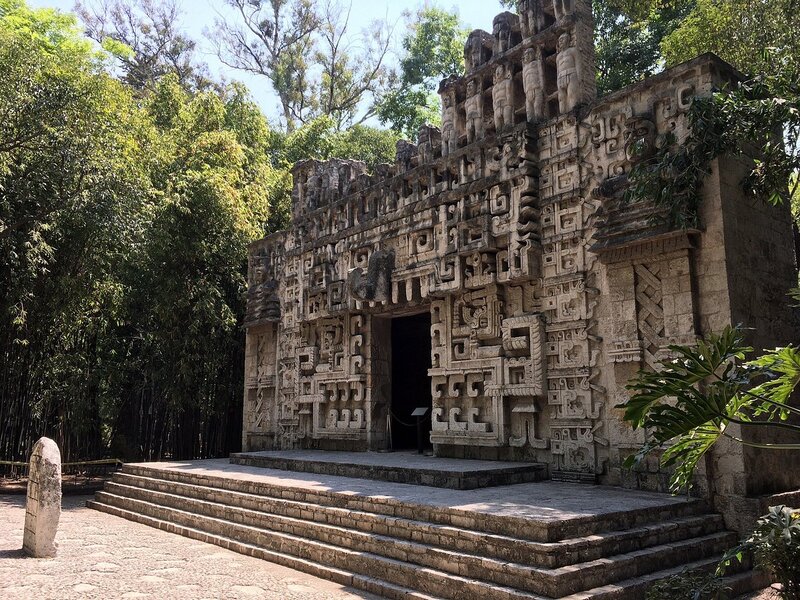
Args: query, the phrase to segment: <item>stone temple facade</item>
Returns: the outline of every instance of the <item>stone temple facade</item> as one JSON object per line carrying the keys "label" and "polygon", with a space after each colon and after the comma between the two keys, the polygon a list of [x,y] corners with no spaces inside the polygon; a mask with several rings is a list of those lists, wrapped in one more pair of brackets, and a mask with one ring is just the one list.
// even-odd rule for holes
{"label": "stone temple facade", "polygon": [[[686,113],[694,100],[737,78],[735,70],[709,54],[603,98],[596,97],[592,15],[589,0],[520,0],[517,14],[506,12],[495,17],[492,32],[472,31],[465,46],[466,73],[441,81],[442,127],[421,127],[416,144],[399,141],[396,160],[368,173],[364,164],[354,160],[302,161],[295,165],[291,228],[254,243],[250,249],[243,449],[301,448],[375,450],[415,446],[413,408],[427,408],[425,439],[439,456],[539,461],[548,464],[551,477],[662,489],[666,476],[653,465],[637,473],[622,472],[619,462],[645,439],[622,422],[616,405],[626,398],[625,384],[637,371],[668,355],[668,344],[685,344],[734,322],[755,327],[755,346],[765,347],[788,341],[794,323],[777,309],[796,278],[789,212],[745,200],[738,184],[745,166],[728,157],[716,160],[705,186],[699,230],[671,230],[657,223],[655,207],[622,201],[627,172],[673,134],[680,140],[687,135]],[[772,487],[778,470],[743,449],[720,449],[715,491],[743,495]]]}

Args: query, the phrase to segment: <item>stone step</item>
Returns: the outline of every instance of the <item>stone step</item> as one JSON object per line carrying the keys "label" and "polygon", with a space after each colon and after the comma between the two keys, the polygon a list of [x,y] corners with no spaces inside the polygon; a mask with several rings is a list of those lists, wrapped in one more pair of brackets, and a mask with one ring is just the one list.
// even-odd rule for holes
{"label": "stone step", "polygon": [[[715,570],[718,564],[719,558],[713,558],[696,561],[633,578],[614,584],[599,587],[570,595],[558,600],[641,600],[652,585],[661,580],[690,571],[703,571],[710,572]],[[743,568],[741,572],[723,578],[724,587],[728,589],[730,598],[735,598],[745,593],[762,590],[769,585],[769,578],[764,573]]]}
{"label": "stone step", "polygon": [[[500,588],[491,588],[489,592],[481,590],[479,595],[474,595],[471,590],[437,596],[383,581],[374,577],[340,568],[333,568],[312,560],[308,560],[221,535],[216,535],[194,528],[94,501],[89,501],[88,506],[114,515],[187,537],[218,545],[245,554],[266,560],[331,580],[344,585],[364,590],[391,599],[437,600],[437,598],[458,598],[462,600],[505,600],[521,597]],[[706,559],[627,580],[566,596],[561,600],[641,600],[647,588],[656,581],[687,570],[703,569],[710,570],[716,565],[717,559]],[[762,574],[747,572],[727,579],[736,594],[763,588],[766,580]],[[549,600],[543,597],[527,594],[522,597],[532,600]],[[418,569],[420,578],[429,576],[432,570]],[[357,559],[352,564],[359,564]]]}
{"label": "stone step", "polygon": [[218,476],[202,473],[150,467],[140,464],[126,464],[121,473],[174,482],[199,485],[204,487],[363,512],[466,529],[475,532],[495,534],[539,542],[554,542],[615,531],[623,531],[648,525],[708,513],[707,506],[703,501],[693,499],[666,505],[551,521],[546,521],[508,515],[501,515],[438,505],[431,505],[396,499],[388,495],[368,495],[332,491],[252,480]]}
{"label": "stone step", "polygon": [[445,599],[460,600],[469,598],[499,600],[545,600],[542,596],[479,581],[365,552],[359,552],[295,536],[262,529],[211,517],[201,517],[193,513],[126,498],[113,497],[101,492],[102,498],[92,502],[91,507],[133,520],[169,530],[228,547],[231,540],[261,548],[276,554],[292,556],[314,564],[318,564],[387,582],[393,586],[408,589]]}
{"label": "stone step", "polygon": [[316,562],[277,552],[222,536],[213,535],[201,530],[150,517],[139,513],[122,509],[95,501],[87,501],[87,507],[186,537],[223,547],[232,551],[264,560],[335,582],[341,585],[363,590],[393,600],[442,600],[436,597],[347,570],[332,568]]}
{"label": "stone step", "polygon": [[175,482],[123,473],[118,473],[105,490],[120,495],[130,495],[115,487],[119,485],[173,494],[189,498],[213,502],[331,525],[345,526],[367,533],[385,535],[466,553],[479,553],[484,556],[504,561],[551,568],[597,559],[607,555],[624,553],[722,531],[724,527],[722,517],[713,513],[676,519],[620,532],[610,532],[551,543],[534,542],[509,536],[476,532],[461,528],[359,511],[216,489],[204,486]]}
{"label": "stone step", "polygon": [[175,509],[193,514],[196,522],[182,523],[204,529],[205,518],[234,522],[255,529],[258,533],[243,531],[244,542],[257,543],[267,531],[319,542],[349,550],[368,553],[520,590],[555,597],[620,580],[705,557],[712,553],[720,554],[737,541],[735,535],[725,532],[718,533],[561,568],[548,569],[511,563],[375,534],[356,531],[349,528],[316,523],[223,504],[192,499],[181,496],[126,486],[117,485],[108,492],[98,494],[99,501],[129,510],[149,509],[153,506]]}
{"label": "stone step", "polygon": [[495,461],[477,461],[428,457],[403,453],[392,453],[375,456],[371,453],[354,453],[286,451],[237,452],[230,455],[230,463],[256,467],[372,480],[464,490],[542,481],[547,478],[548,470],[546,465],[537,463],[514,463]]}

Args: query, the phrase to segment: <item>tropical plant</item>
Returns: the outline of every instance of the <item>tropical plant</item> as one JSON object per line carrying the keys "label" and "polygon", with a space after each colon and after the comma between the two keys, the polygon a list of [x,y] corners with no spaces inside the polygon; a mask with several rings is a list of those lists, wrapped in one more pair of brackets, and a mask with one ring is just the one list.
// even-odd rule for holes
{"label": "tropical plant", "polygon": [[720,564],[717,574],[722,574],[734,560],[742,561],[745,555],[752,554],[757,566],[771,573],[781,585],[780,597],[786,600],[800,600],[800,511],[780,505],[770,507],[767,514],[759,518],[753,532],[738,546],[728,551]]}
{"label": "tropical plant", "polygon": [[750,441],[739,432],[737,426],[781,429],[799,435],[800,426],[790,422],[790,416],[800,416],[800,410],[789,403],[791,394],[800,382],[800,350],[792,346],[775,349],[754,360],[746,361],[744,357],[754,349],[745,345],[742,331],[729,326],[720,335],[710,335],[695,346],[669,346],[675,358],[661,362],[659,368],[652,371],[643,371],[627,386],[633,393],[630,399],[617,407],[624,409],[624,419],[637,428],[645,428],[649,438],[638,452],[625,460],[624,466],[630,468],[654,451],[663,451],[660,461],[663,467],[674,469],[670,482],[673,493],[685,490],[691,486],[693,474],[700,460],[720,438],[728,438],[747,446],[773,450],[800,450],[800,437],[797,443],[762,443]]}
{"label": "tropical plant", "polygon": [[708,98],[696,98],[688,114],[689,135],[680,141],[667,135],[653,156],[641,161],[631,169],[626,197],[630,201],[648,199],[664,209],[663,218],[675,227],[695,227],[698,223],[698,209],[702,200],[701,187],[710,170],[711,162],[723,153],[730,156],[753,157],[751,170],[742,183],[746,193],[756,199],[779,205],[800,193],[800,179],[796,176],[800,169],[800,71],[793,60],[774,50],[765,50],[763,55],[772,57],[773,67],[770,71],[741,83],[734,88],[719,91]]}
{"label": "tropical plant", "polygon": [[656,583],[646,593],[645,600],[727,600],[729,590],[723,583],[721,577],[711,573],[700,571],[689,571],[677,575],[673,575]]}

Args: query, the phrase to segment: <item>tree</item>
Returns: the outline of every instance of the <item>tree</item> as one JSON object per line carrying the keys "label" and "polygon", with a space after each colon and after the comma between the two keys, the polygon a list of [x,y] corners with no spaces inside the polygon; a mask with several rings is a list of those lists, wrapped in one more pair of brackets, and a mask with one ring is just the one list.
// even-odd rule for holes
{"label": "tree", "polygon": [[35,439],[45,431],[58,439],[65,455],[97,452],[102,445],[97,403],[101,385],[93,370],[100,333],[115,320],[119,289],[111,276],[128,228],[136,229],[140,204],[149,196],[143,169],[150,146],[148,128],[124,87],[101,71],[100,58],[80,34],[74,17],[49,10],[30,10],[22,1],[0,0],[0,114],[4,115],[0,129],[0,281],[0,370],[2,383],[0,409],[0,455],[24,457]]}
{"label": "tree", "polygon": [[384,65],[391,38],[392,30],[374,22],[358,42],[358,48],[353,40],[347,37],[351,6],[343,18],[336,16],[340,8],[329,4],[320,29],[320,45],[322,49],[315,54],[322,69],[322,73],[318,95],[319,114],[333,117],[337,129],[341,130],[347,125],[359,125],[375,113],[383,95],[394,78],[392,72]]}
{"label": "tree", "polygon": [[648,77],[661,70],[664,62],[661,52],[662,40],[678,27],[694,5],[694,0],[635,2],[628,0],[593,0],[593,10],[595,21],[595,44],[597,71],[598,94],[602,96]]}
{"label": "tree", "polygon": [[197,62],[196,42],[185,35],[178,28],[180,12],[175,0],[155,3],[151,0],[99,0],[94,2],[77,2],[75,9],[86,28],[86,34],[112,53],[120,63],[123,73],[123,81],[134,89],[152,91],[160,78],[169,73],[174,73],[181,84],[188,89],[205,89],[213,85],[208,77],[206,65]]}
{"label": "tree", "polygon": [[309,84],[309,63],[313,55],[313,44],[312,35],[322,24],[311,0],[272,0],[268,1],[227,0],[227,4],[237,13],[238,22],[221,18],[216,21],[212,38],[221,61],[231,67],[267,77],[279,98],[286,127],[291,131],[297,122],[304,122],[308,111],[314,108],[308,92]]}
{"label": "tree", "polygon": [[401,137],[395,132],[359,125],[354,126],[344,131],[337,130],[335,122],[331,118],[322,116],[308,123],[285,137],[280,153],[280,160],[287,170],[298,161],[310,158],[325,160],[329,158],[347,158],[364,161],[371,170],[380,163],[394,162],[396,150],[396,143]]}
{"label": "tree", "polygon": [[673,64],[687,60],[705,52],[713,52],[751,76],[772,71],[774,54],[764,56],[763,49],[772,47],[782,60],[792,60],[796,69],[800,58],[800,40],[797,35],[800,25],[800,0],[697,0],[696,5],[678,27],[664,38],[661,47],[668,64]]}
{"label": "tree", "polygon": [[26,456],[34,440],[43,434],[56,438],[67,460],[99,456],[110,449],[124,458],[214,456],[235,450],[240,438],[244,296],[247,244],[286,220],[286,170],[276,165],[281,142],[242,87],[234,84],[217,92],[189,94],[174,72],[160,77],[152,93],[135,100],[131,89],[106,73],[109,57],[80,35],[74,18],[54,11],[33,11],[17,0],[0,0],[0,114],[4,115],[0,133],[0,281],[0,456],[14,458]]}
{"label": "tree", "polygon": [[[144,456],[158,456],[168,447],[170,455],[181,458],[224,452],[225,425],[239,420],[229,409],[239,405],[243,337],[240,331],[246,283],[246,245],[263,234],[276,177],[269,158],[269,129],[240,86],[228,90],[222,95],[206,92],[189,98],[172,75],[162,80],[147,109],[165,125],[157,129],[161,154],[151,173],[158,200],[150,207],[148,225],[124,269],[126,332],[119,338],[132,340],[124,354],[136,360],[117,365],[127,381],[119,393],[125,399],[116,430],[126,439],[139,441]],[[146,417],[132,418],[131,411],[144,403]]]}
{"label": "tree", "polygon": [[464,46],[469,32],[462,25],[457,15],[434,7],[424,7],[413,16],[408,14],[408,31],[402,42],[404,54],[400,62],[400,76],[398,84],[384,98],[377,111],[381,123],[390,125],[393,130],[413,139],[421,125],[427,122],[437,124],[441,118],[441,102],[436,90],[440,80],[454,73],[461,73],[464,69]]}
{"label": "tree", "polygon": [[[321,115],[329,115],[339,128],[362,121],[373,113],[374,107],[390,79],[390,73],[384,64],[389,47],[391,32],[376,25],[357,39],[348,34],[349,12],[334,4],[328,4],[322,12],[312,0],[226,0],[237,16],[236,22],[226,19],[217,19],[213,36],[221,62],[229,66],[267,77],[279,98],[284,124],[288,131]],[[354,55],[356,42],[361,46],[360,55]],[[321,66],[321,73],[314,69],[313,64]]]}

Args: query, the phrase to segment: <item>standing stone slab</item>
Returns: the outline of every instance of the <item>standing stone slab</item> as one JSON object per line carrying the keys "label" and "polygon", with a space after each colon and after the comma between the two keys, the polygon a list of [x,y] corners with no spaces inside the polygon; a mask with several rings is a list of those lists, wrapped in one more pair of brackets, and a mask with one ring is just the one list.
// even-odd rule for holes
{"label": "standing stone slab", "polygon": [[61,511],[61,456],[57,444],[49,438],[41,437],[34,446],[30,461],[23,549],[29,555],[36,558],[50,558],[56,556],[57,548],[55,538]]}

